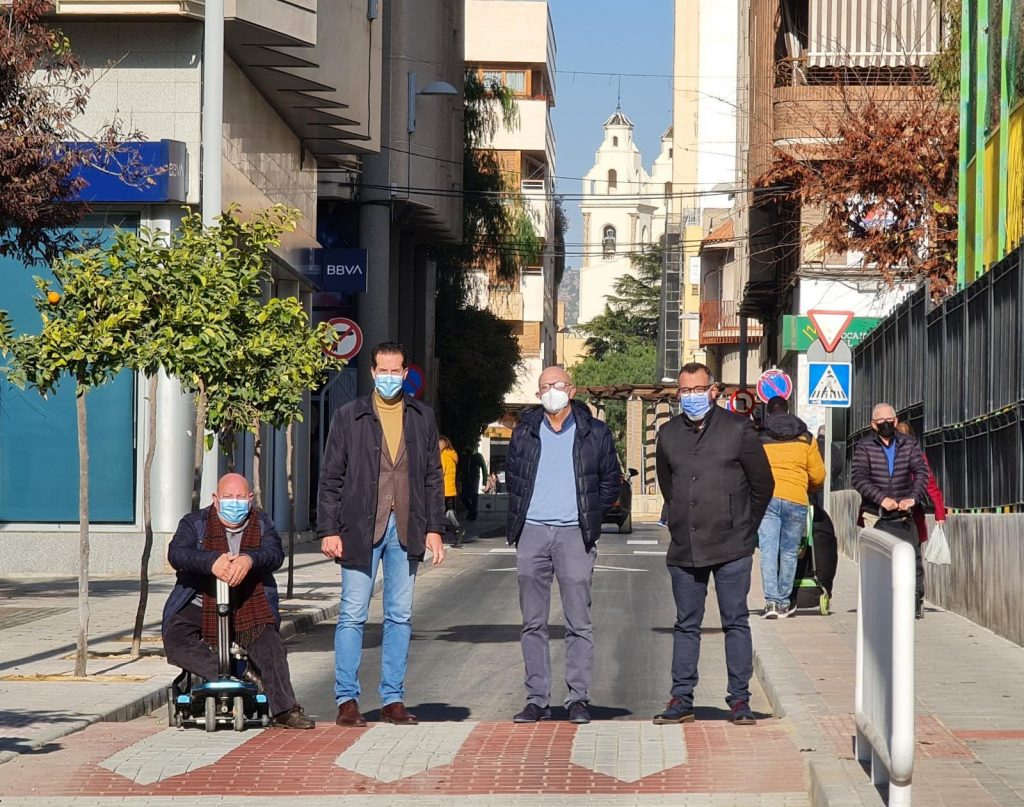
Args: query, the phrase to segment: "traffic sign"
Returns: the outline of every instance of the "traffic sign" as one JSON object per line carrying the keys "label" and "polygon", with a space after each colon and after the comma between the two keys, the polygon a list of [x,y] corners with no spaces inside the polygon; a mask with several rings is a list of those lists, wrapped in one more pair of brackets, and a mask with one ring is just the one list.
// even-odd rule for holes
{"label": "traffic sign", "polygon": [[853,320],[855,312],[824,310],[809,310],[807,314],[814,326],[820,340],[825,347],[826,351],[832,353],[841,340],[843,334]]}
{"label": "traffic sign", "polygon": [[415,364],[410,364],[407,369],[406,377],[403,383],[403,389],[409,395],[415,398],[422,398],[425,391],[425,377],[422,368]]}
{"label": "traffic sign", "polygon": [[731,396],[729,401],[731,410],[742,415],[749,415],[753,410],[756,403],[756,399],[754,393],[748,390],[737,390]]}
{"label": "traffic sign", "polygon": [[809,376],[809,393],[808,400],[809,404],[837,408],[849,408],[850,402],[852,364],[844,362],[809,362],[808,366]]}
{"label": "traffic sign", "polygon": [[791,379],[784,371],[777,369],[771,369],[764,372],[760,377],[757,384],[757,393],[762,402],[767,403],[771,397],[781,397],[788,400],[793,391],[793,384]]}
{"label": "traffic sign", "polygon": [[324,348],[325,353],[338,359],[349,360],[358,354],[363,344],[363,335],[361,329],[353,320],[342,317],[329,319],[328,324],[334,330],[335,338],[331,346]]}

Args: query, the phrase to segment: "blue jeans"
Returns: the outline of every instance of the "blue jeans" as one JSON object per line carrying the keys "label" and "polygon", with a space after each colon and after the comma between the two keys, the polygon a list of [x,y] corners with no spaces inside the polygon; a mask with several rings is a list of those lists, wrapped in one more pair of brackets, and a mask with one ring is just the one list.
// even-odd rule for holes
{"label": "blue jeans", "polygon": [[371,565],[361,567],[342,567],[342,588],[335,640],[335,694],[338,705],[360,696],[359,669],[361,659],[364,627],[368,617],[369,605],[379,563],[383,560],[383,629],[381,679],[379,689],[382,706],[404,700],[404,681],[412,632],[411,619],[414,585],[418,562],[410,560],[399,540],[395,518],[392,514],[383,537],[373,548]]}
{"label": "blue jeans", "polygon": [[775,497],[771,499],[758,531],[761,573],[766,603],[775,603],[781,606],[788,606],[793,588],[799,547],[806,530],[807,506]]}
{"label": "blue jeans", "polygon": [[726,701],[729,705],[750,700],[749,682],[753,673],[752,646],[747,599],[751,580],[752,558],[746,557],[714,566],[693,568],[668,566],[677,613],[673,636],[672,677],[671,696],[692,708],[694,691],[699,679],[698,668],[701,640],[701,627],[704,616],[709,580],[713,576],[725,642],[728,687]]}

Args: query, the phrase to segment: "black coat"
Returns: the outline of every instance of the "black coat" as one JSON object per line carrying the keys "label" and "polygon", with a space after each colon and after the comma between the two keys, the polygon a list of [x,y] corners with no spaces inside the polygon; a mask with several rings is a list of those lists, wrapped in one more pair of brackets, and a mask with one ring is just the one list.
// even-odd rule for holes
{"label": "black coat", "polygon": [[897,501],[910,497],[920,505],[928,504],[927,484],[930,474],[923,452],[916,440],[899,432],[894,435],[896,450],[893,473],[889,473],[888,461],[881,438],[874,432],[869,436],[861,439],[854,448],[851,469],[851,485],[862,497],[861,512],[867,511],[877,515],[882,499],[889,497]]}
{"label": "black coat", "polygon": [[[604,513],[614,504],[619,495],[622,482],[621,470],[612,435],[606,424],[593,418],[584,403],[571,401],[576,427],[574,439],[573,458],[580,528],[587,551],[595,545],[600,536]],[[509,497],[507,538],[510,545],[516,545],[522,532],[533,493],[541,450],[540,430],[545,413],[541,406],[525,410],[512,435],[505,464],[506,482]]]}
{"label": "black coat", "polygon": [[[339,408],[332,417],[319,482],[317,516],[318,536],[341,535],[343,543],[342,566],[367,566],[371,563],[375,529],[383,429],[373,407],[371,396],[363,396]],[[433,411],[420,402],[406,395],[403,420],[403,438],[406,445],[409,474],[409,524],[397,526],[410,560],[422,560],[425,554],[425,539],[428,532],[443,533],[445,528],[443,479],[440,460],[438,432]]]}
{"label": "black coat", "polygon": [[758,435],[749,419],[713,406],[700,430],[681,414],[660,429],[656,452],[658,481],[665,499],[671,541],[667,556],[668,565],[687,567],[711,566],[753,555],[758,527],[773,494],[774,480],[767,457]]}
{"label": "black coat", "polygon": [[[213,564],[222,553],[202,549],[209,517],[217,517],[211,505],[201,510],[188,514],[181,519],[168,548],[168,562],[176,571],[176,583],[165,605],[162,618],[164,626],[170,618],[193,600],[197,592],[205,590],[212,575]],[[279,596],[273,572],[280,568],[284,560],[284,554],[280,537],[271,519],[265,512],[253,510],[251,517],[258,517],[260,532],[260,546],[258,550],[246,550],[243,554],[248,554],[254,563],[249,575],[261,575],[267,601],[279,621]]]}

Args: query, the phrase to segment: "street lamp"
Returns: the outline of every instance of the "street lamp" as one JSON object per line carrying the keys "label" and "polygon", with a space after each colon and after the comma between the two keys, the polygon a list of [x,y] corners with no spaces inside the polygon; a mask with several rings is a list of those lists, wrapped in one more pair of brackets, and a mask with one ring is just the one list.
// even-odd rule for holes
{"label": "street lamp", "polygon": [[440,80],[431,82],[421,90],[417,90],[417,74],[411,70],[408,74],[408,118],[407,131],[410,136],[416,131],[416,96],[457,96],[459,93],[457,89],[449,83]]}

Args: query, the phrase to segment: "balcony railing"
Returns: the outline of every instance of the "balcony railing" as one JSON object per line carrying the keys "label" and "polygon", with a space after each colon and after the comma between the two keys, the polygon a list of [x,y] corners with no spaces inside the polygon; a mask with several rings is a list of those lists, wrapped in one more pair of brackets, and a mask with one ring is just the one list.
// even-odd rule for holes
{"label": "balcony railing", "polygon": [[550,211],[545,180],[521,180],[520,189],[538,237],[545,238],[547,234],[547,228]]}
{"label": "balcony railing", "polygon": [[[700,306],[700,323],[699,340],[701,346],[717,344],[738,344],[740,340],[740,319],[737,302],[730,300],[717,300],[713,301],[701,301]],[[749,341],[759,341],[763,335],[763,326],[756,320],[747,318],[747,335]]]}

